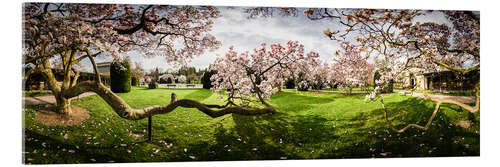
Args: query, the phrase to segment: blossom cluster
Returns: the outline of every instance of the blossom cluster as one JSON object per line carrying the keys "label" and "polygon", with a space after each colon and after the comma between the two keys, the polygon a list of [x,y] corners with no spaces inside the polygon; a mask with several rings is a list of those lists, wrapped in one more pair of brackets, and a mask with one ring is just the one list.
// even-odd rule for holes
{"label": "blossom cluster", "polygon": [[225,56],[217,58],[211,69],[219,71],[211,77],[212,83],[215,87],[211,88],[213,92],[220,92],[226,89],[231,98],[252,99],[252,97],[259,96],[258,98],[270,98],[271,95],[279,91],[285,80],[294,76],[304,67],[308,67],[319,62],[319,54],[315,52],[304,53],[304,46],[297,41],[289,41],[284,45],[278,43],[269,45],[262,43],[260,48],[256,48],[251,52],[247,51],[239,53],[231,46]]}

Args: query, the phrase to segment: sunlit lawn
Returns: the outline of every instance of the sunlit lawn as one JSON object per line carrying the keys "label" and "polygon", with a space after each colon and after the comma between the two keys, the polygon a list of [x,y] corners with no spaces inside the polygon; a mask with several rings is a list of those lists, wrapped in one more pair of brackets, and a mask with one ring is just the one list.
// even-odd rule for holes
{"label": "sunlit lawn", "polygon": [[[90,110],[91,118],[80,125],[68,127],[47,127],[34,121],[35,110],[45,106],[29,106],[24,110],[25,118],[25,146],[24,159],[26,163],[82,163],[105,162],[149,162],[227,160],[305,159],[316,158],[356,158],[389,157],[456,156],[479,156],[479,114],[472,115],[460,110],[458,106],[450,105],[443,105],[430,129],[425,132],[420,130],[412,129],[402,134],[397,134],[387,130],[379,101],[365,102],[364,95],[346,96],[336,93],[298,92],[291,89],[272,96],[270,101],[278,110],[277,114],[256,116],[227,115],[214,119],[194,109],[178,108],[172,113],[153,116],[153,142],[147,142],[147,119],[136,121],[122,119],[98,96],[90,96],[72,103]],[[134,87],[131,93],[118,94],[134,108],[169,104],[171,92],[175,92],[179,98],[195,99],[207,103],[223,103],[217,100],[218,94],[212,94],[209,90],[199,89],[149,89]],[[425,100],[401,95],[395,93],[384,99],[394,122],[401,126],[406,123],[425,124],[434,107],[433,103]],[[465,129],[456,125],[459,120],[472,120],[473,128]]]}

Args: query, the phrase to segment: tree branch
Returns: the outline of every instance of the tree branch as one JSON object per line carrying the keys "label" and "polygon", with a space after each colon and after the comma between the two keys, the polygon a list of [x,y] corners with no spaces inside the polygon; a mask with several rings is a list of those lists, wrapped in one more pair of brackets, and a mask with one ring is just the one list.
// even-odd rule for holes
{"label": "tree branch", "polygon": [[[170,104],[163,106],[155,106],[138,109],[133,109],[122,99],[101,83],[93,81],[84,81],[65,91],[63,96],[66,98],[74,97],[82,93],[90,91],[94,92],[107,102],[120,117],[131,120],[139,120],[153,115],[169,113],[178,107],[191,108],[195,108],[209,116],[215,118],[228,114],[249,115],[258,115],[277,112],[271,105],[263,108],[249,108],[236,106],[234,107],[228,107],[211,104],[204,104],[194,100],[186,99],[181,99],[177,100],[175,95],[173,92]],[[213,110],[210,108],[224,108],[219,110]]]}
{"label": "tree branch", "polygon": [[472,71],[476,70],[480,68],[480,64],[477,65],[473,67],[466,69],[459,69],[448,65],[442,62],[434,62],[434,63],[446,68],[450,70],[462,73],[462,75],[464,75]]}

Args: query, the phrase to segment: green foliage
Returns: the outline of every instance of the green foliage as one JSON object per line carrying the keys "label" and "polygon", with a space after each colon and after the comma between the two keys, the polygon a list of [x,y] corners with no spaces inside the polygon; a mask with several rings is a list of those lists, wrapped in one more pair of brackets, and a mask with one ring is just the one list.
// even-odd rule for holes
{"label": "green foliage", "polygon": [[201,83],[203,84],[203,88],[205,89],[209,89],[213,87],[212,82],[210,79],[212,75],[216,74],[218,72],[214,70],[209,70],[211,71],[206,71],[203,75],[201,79]]}
{"label": "green foliage", "polygon": [[157,83],[154,81],[153,81],[149,83],[148,86],[149,89],[154,89],[158,88],[158,83]]}
{"label": "green foliage", "polygon": [[199,79],[199,77],[198,76],[194,74],[191,74],[187,76],[187,81],[185,81],[189,84],[191,84],[196,83]]}
{"label": "green foliage", "polygon": [[[347,96],[337,93],[300,92],[293,90],[285,90],[272,96],[269,102],[277,108],[278,113],[256,116],[246,116],[230,114],[214,119],[195,109],[189,108],[178,108],[171,113],[153,116],[153,142],[147,142],[147,119],[135,121],[126,120],[117,115],[100,97],[95,95],[83,98],[78,101],[72,101],[73,104],[90,110],[91,117],[80,125],[47,127],[34,120],[36,111],[45,106],[28,106],[25,110],[25,141],[24,160],[33,164],[44,163],[89,163],[122,162],[156,162],[189,161],[238,160],[315,159],[389,157],[432,157],[455,156],[480,156],[479,113],[474,114],[476,122],[468,129],[460,128],[456,122],[469,119],[468,112],[460,112],[459,106],[446,104],[442,106],[429,130],[425,131],[413,129],[399,135],[387,129],[380,103],[376,101],[364,102],[364,94]],[[175,92],[179,98],[188,98],[211,104],[222,104],[217,98],[220,94],[213,94],[207,89],[151,89],[133,87],[131,93],[118,93],[132,108],[141,108],[156,105],[165,105],[170,103],[170,93]],[[425,124],[432,113],[435,103],[422,99],[394,93],[384,99],[394,126],[401,128],[408,123]]]}
{"label": "green foliage", "polygon": [[132,74],[130,65],[128,60],[124,60],[123,62],[117,61],[113,61],[110,66],[110,68],[111,90],[116,93],[123,93],[130,92],[131,88],[131,76]]}
{"label": "green foliage", "polygon": [[139,80],[137,77],[133,76],[131,79],[131,85],[134,86],[138,86]]}
{"label": "green foliage", "polygon": [[286,89],[295,89],[295,81],[292,79],[288,79],[285,84]]}
{"label": "green foliage", "polygon": [[173,82],[172,78],[168,77],[170,78],[167,78],[166,83],[169,84],[173,83]]}

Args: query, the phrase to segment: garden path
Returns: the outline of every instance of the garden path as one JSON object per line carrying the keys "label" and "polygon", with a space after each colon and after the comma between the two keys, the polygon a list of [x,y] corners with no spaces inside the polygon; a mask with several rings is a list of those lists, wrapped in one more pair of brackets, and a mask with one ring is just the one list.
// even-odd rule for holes
{"label": "garden path", "polygon": [[[475,101],[476,101],[474,96],[452,96],[440,95],[426,94],[432,98],[437,99],[445,99],[454,100],[463,103],[475,103]],[[397,92],[401,94],[410,95],[415,97],[424,98],[425,100],[425,96],[422,94],[424,93],[415,93],[417,92],[410,93],[409,91],[401,90],[394,90],[394,92]]]}
{"label": "garden path", "polygon": [[[52,104],[56,103],[56,100],[54,96],[40,96],[36,97],[23,97],[23,104],[26,105],[35,105],[48,104]],[[93,92],[87,92],[85,93],[79,95],[79,96],[72,98],[72,100],[75,99],[77,99],[92,95],[96,94]]]}

